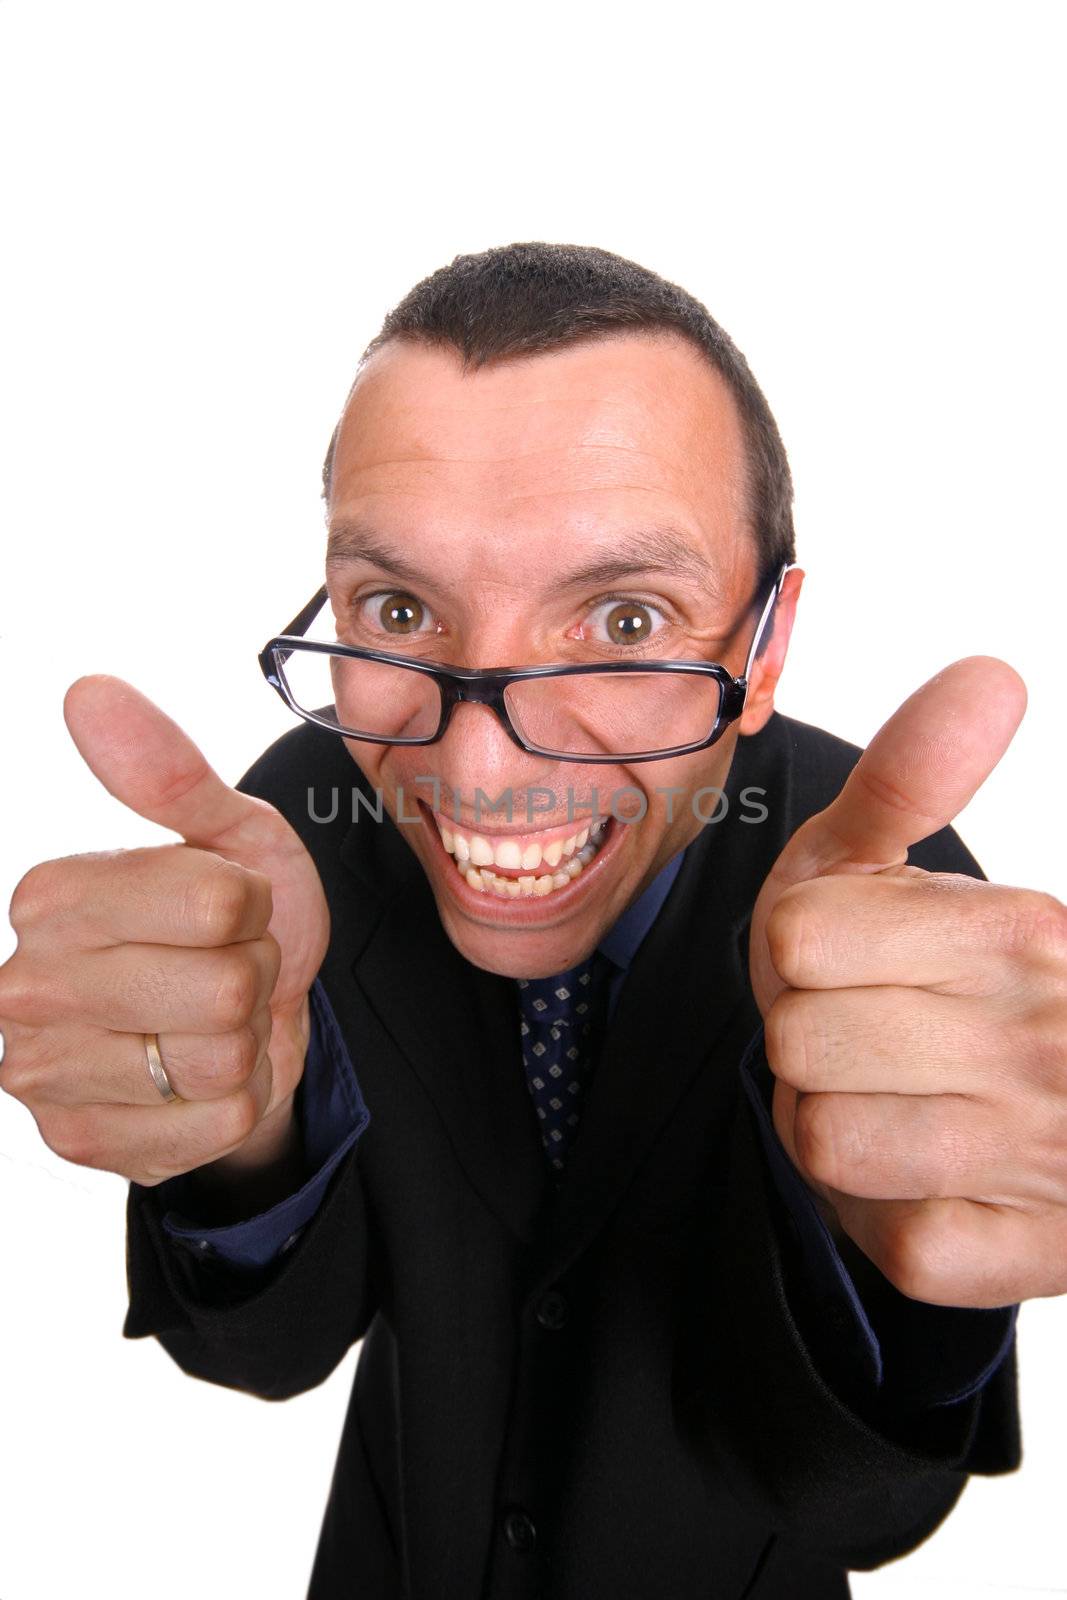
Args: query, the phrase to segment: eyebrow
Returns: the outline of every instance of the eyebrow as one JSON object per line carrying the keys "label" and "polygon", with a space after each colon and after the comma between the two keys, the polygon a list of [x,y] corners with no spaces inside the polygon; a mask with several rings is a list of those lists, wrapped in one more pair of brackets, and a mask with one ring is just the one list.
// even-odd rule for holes
{"label": "eyebrow", "polygon": [[[588,560],[566,572],[554,572],[552,582],[555,589],[614,583],[640,574],[657,573],[678,576],[695,584],[716,604],[724,601],[721,582],[714,566],[679,531],[661,524],[622,533],[617,542],[592,551]],[[423,571],[373,528],[358,519],[339,519],[329,530],[326,559],[327,567],[358,561],[369,563],[408,583],[432,582],[431,575]]]}
{"label": "eyebrow", "polygon": [[715,598],[720,598],[721,585],[714,567],[684,536],[671,528],[656,526],[626,532],[616,546],[593,552],[589,560],[554,579],[555,585],[578,586],[614,582],[646,572],[664,573],[688,579]]}
{"label": "eyebrow", "polygon": [[427,576],[371,528],[357,520],[347,519],[339,521],[330,527],[327,544],[326,563],[328,568],[345,563],[362,561],[388,572],[405,581],[418,582]]}

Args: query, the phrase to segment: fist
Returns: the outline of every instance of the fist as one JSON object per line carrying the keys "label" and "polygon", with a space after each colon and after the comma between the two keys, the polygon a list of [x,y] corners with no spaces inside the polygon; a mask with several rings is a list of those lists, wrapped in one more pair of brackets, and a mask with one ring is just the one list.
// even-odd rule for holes
{"label": "fist", "polygon": [[1009,666],[987,658],[970,658],[939,674],[906,702],[865,750],[836,801],[798,830],[771,871],[753,910],[749,974],[764,1021],[767,1059],[776,1079],[773,1109],[776,1131],[831,1229],[847,1234],[899,1290],[916,1299],[949,1306],[991,1307],[1067,1290],[1067,909],[1051,896],[907,866],[907,848],[949,823],[977,790],[1007,748],[1025,709],[1025,689]]}
{"label": "fist", "polygon": [[[318,873],[297,835],[272,807],[226,786],[184,733],[147,699],[118,679],[82,678],[69,689],[64,707],[68,728],[84,760],[107,789],[133,811],[181,835],[183,843],[51,860],[31,869],[15,890],[10,913],[18,948],[0,970],[0,1030],[5,1038],[0,1087],[28,1106],[46,1143],[62,1158],[150,1185],[236,1153],[254,1165],[271,1158],[288,1129],[309,1037],[308,994],[329,942],[328,912]],[[176,1100],[164,1102],[148,1070],[144,1034],[155,1033]]]}

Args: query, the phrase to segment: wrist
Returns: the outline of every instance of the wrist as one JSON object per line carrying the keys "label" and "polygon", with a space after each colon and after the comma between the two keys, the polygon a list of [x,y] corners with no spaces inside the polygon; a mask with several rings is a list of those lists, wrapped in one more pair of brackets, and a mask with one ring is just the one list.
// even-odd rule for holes
{"label": "wrist", "polygon": [[302,1132],[291,1096],[263,1119],[246,1141],[234,1151],[187,1174],[188,1204],[206,1225],[218,1226],[246,1219],[267,1210],[300,1188],[305,1176]]}

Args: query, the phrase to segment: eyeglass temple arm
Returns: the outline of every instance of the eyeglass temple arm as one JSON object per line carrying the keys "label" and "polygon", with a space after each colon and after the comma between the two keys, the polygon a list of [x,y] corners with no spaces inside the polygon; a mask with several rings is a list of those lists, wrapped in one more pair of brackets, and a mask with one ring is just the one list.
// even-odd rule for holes
{"label": "eyeglass temple arm", "polygon": [[302,636],[315,617],[322,608],[326,601],[328,592],[324,584],[282,631],[283,635],[296,636]]}
{"label": "eyeglass temple arm", "polygon": [[[323,585],[282,631],[282,636],[294,636],[301,637],[325,603],[328,594],[327,587]],[[277,650],[273,653],[279,665],[284,665],[293,652],[289,650]],[[271,677],[268,667],[264,663],[264,671]]]}
{"label": "eyeglass temple arm", "polygon": [[774,608],[781,594],[786,576],[798,564],[792,563],[782,565],[763,608],[748,655],[742,680],[744,684],[746,703],[750,683],[752,666],[757,656],[773,614]]}

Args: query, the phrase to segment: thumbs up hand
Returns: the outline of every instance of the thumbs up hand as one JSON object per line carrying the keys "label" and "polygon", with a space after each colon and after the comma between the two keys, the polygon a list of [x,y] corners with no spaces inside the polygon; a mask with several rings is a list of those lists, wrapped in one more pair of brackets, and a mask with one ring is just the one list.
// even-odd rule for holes
{"label": "thumbs up hand", "polygon": [[773,1112],[776,1131],[830,1226],[847,1234],[899,1290],[914,1299],[950,1306],[992,1307],[1067,1290],[1067,908],[1051,896],[906,866],[908,848],[949,823],[975,793],[1006,750],[1025,710],[1025,687],[1010,667],[992,658],[968,658],[946,669],[911,696],[874,738],[833,803],[798,829],[768,875],[753,910],[749,976],[764,1021],[767,1059],[775,1077]]}
{"label": "thumbs up hand", "polygon": [[[27,1105],[49,1147],[71,1162],[112,1170],[147,1186],[227,1157],[232,1171],[264,1168],[285,1150],[309,1036],[309,993],[329,941],[329,917],[320,879],[300,839],[272,806],[227,787],[184,733],[153,704],[121,680],[90,676],[71,685],[64,707],[68,728],[82,757],[107,790],[137,814],[179,834],[185,843],[65,858],[37,865],[17,885],[10,911],[19,946],[0,970],[0,1027],[5,1043],[0,1086]],[[164,1102],[148,1070],[144,1033],[156,1033],[168,1078],[180,1099]]]}

